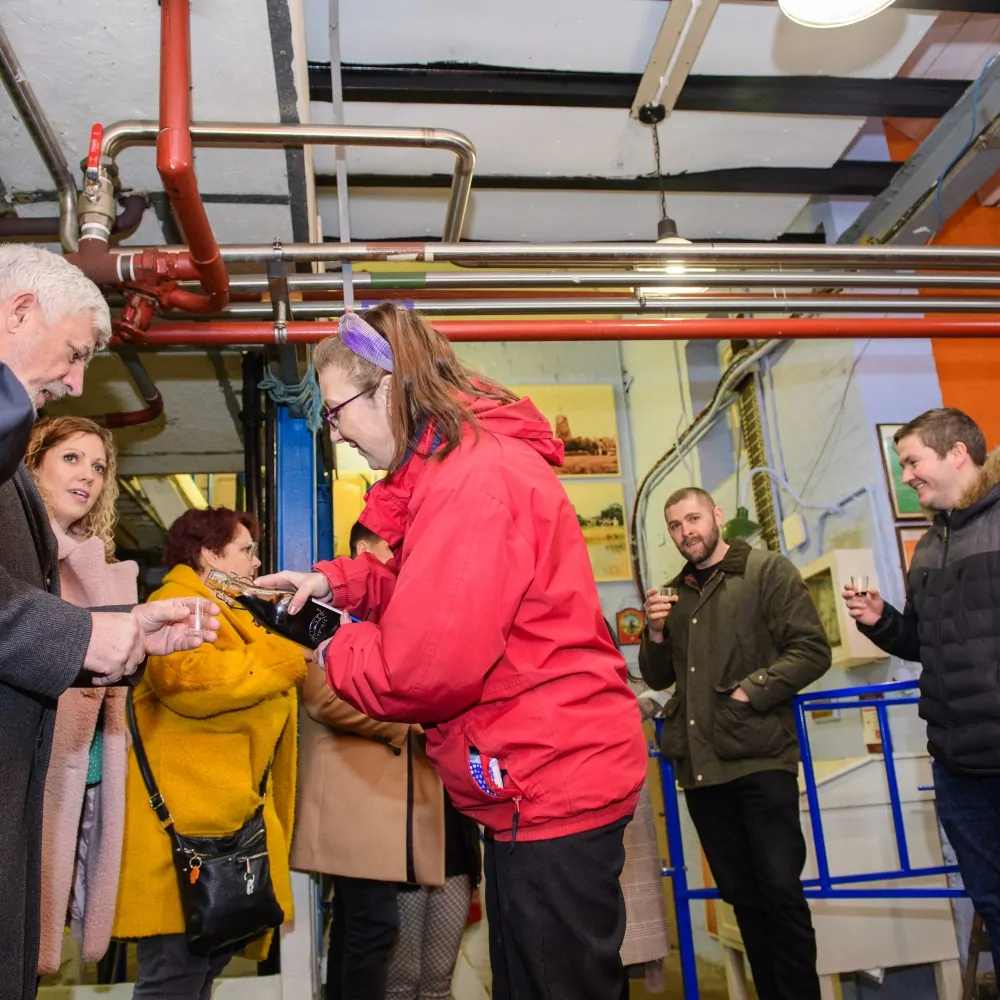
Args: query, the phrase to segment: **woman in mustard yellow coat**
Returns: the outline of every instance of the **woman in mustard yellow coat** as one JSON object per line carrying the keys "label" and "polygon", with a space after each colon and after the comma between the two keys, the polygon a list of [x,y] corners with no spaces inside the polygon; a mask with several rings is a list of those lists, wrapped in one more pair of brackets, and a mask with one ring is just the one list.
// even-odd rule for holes
{"label": "woman in mustard yellow coat", "polygon": [[[286,921],[292,917],[289,855],[295,806],[297,753],[297,687],[307,674],[302,649],[257,627],[245,611],[223,607],[217,642],[189,652],[149,658],[144,678],[133,693],[138,728],[154,777],[181,834],[220,836],[240,828],[254,814],[264,770],[273,760],[264,807],[272,882]],[[188,949],[170,840],[152,811],[134,755],[130,754],[127,782],[124,853],[113,935],[119,939],[138,939],[138,976],[133,997],[201,1000],[210,996],[212,983],[232,957],[229,953],[204,959]],[[164,561],[171,568],[154,598],[210,596],[204,582],[211,568],[251,577],[259,565],[256,555],[258,523],[247,514],[223,509],[189,510],[170,527]],[[252,944],[245,953],[260,960],[270,947],[271,934]]]}

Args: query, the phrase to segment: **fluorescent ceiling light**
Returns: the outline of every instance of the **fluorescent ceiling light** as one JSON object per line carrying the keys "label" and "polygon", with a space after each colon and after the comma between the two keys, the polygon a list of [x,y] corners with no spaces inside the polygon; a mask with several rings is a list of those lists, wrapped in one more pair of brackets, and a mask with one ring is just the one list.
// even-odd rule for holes
{"label": "fluorescent ceiling light", "polygon": [[840,27],[858,23],[890,7],[895,0],[779,0],[779,7],[790,20],[807,27],[824,28]]}

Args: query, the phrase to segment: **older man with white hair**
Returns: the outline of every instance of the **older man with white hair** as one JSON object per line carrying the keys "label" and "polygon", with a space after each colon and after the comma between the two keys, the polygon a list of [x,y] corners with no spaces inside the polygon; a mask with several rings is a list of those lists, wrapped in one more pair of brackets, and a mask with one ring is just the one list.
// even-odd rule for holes
{"label": "older man with white hair", "polygon": [[40,848],[43,792],[53,734],[57,698],[69,687],[131,683],[147,653],[163,655],[202,643],[187,627],[189,610],[181,601],[163,601],[131,608],[87,610],[59,599],[58,551],[45,506],[30,474],[21,463],[37,407],[67,395],[80,396],[86,363],[111,338],[110,312],[101,292],[81,271],[58,255],[27,246],[0,244],[0,590],[0,835],[0,1000],[27,1000],[36,994],[39,933]]}

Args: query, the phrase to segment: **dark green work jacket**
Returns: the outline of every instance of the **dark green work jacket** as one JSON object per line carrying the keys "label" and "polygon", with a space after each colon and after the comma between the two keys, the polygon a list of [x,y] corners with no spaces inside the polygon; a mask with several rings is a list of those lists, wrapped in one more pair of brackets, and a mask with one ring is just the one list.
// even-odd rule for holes
{"label": "dark green work jacket", "polygon": [[[689,563],[673,582],[680,596],[668,617],[664,643],[653,643],[645,631],[638,660],[645,682],[658,691],[677,685],[665,707],[661,750],[674,761],[678,781],[684,789],[717,785],[759,771],[775,769],[797,772],[799,753],[792,700],[794,695],[823,675],[831,665],[831,650],[813,601],[796,567],[784,556],[735,541],[703,589],[699,589]],[[750,702],[735,701],[730,693],[740,686]]]}

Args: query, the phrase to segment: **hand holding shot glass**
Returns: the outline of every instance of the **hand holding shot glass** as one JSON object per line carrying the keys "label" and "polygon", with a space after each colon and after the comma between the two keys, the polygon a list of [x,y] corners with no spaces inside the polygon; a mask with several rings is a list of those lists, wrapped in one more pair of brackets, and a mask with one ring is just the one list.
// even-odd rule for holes
{"label": "hand holding shot glass", "polygon": [[215,606],[211,600],[198,597],[182,598],[189,610],[188,629],[191,634],[205,638],[212,632],[211,623],[213,616],[213,610]]}
{"label": "hand holding shot glass", "polygon": [[663,641],[667,619],[673,606],[679,598],[677,587],[665,585],[658,588],[653,588],[647,591],[645,604],[644,608],[649,636],[651,640],[658,643]]}

